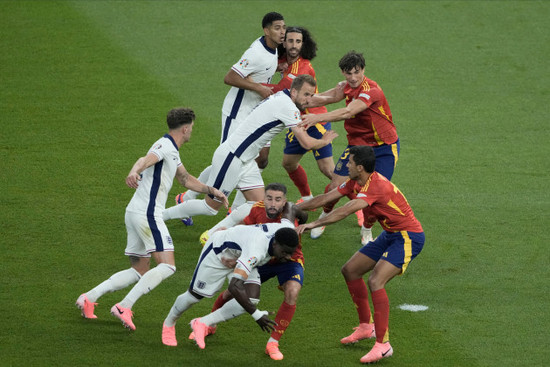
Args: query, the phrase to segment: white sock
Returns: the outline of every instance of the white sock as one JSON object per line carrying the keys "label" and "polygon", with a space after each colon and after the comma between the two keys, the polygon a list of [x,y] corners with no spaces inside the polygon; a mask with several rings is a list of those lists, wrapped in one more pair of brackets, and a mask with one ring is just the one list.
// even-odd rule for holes
{"label": "white sock", "polygon": [[274,342],[278,344],[279,344],[279,341],[275,339],[272,337],[270,337],[267,343]]}
{"label": "white sock", "polygon": [[210,237],[213,233],[220,228],[230,228],[242,222],[246,216],[250,213],[253,203],[246,202],[233,211],[227,216],[208,231]]}
{"label": "white sock", "polygon": [[[206,183],[208,180],[212,166],[210,165],[203,170],[197,178],[201,183]],[[185,201],[190,200],[197,199],[200,193],[191,190],[187,190],[183,198],[184,200]]]}
{"label": "white sock", "polygon": [[124,288],[139,281],[141,276],[134,268],[130,268],[111,275],[111,277],[100,284],[85,294],[91,302],[96,302],[101,296],[107,293],[113,292]]}
{"label": "white sock", "polygon": [[301,197],[303,201],[307,201],[313,198],[313,194],[312,196],[311,194],[307,196],[303,196]]}
{"label": "white sock", "polygon": [[165,263],[160,263],[154,268],[146,272],[120,303],[122,307],[131,309],[135,302],[142,296],[148,293],[161,283],[165,279],[174,274],[176,267]]}
{"label": "white sock", "polygon": [[169,312],[169,313],[164,321],[164,324],[169,327],[174,326],[182,314],[194,304],[199,302],[200,300],[196,298],[188,291],[178,296],[172,307]]}
{"label": "white sock", "polygon": [[205,200],[190,200],[174,206],[167,209],[163,212],[163,220],[186,218],[191,217],[197,215],[206,215],[211,216],[215,215],[219,212],[206,204]]}
{"label": "white sock", "polygon": [[[220,308],[213,312],[205,316],[200,318],[200,321],[204,323],[209,326],[216,325],[221,322],[226,321],[246,313],[244,309],[238,302],[236,299],[231,299]],[[250,298],[250,301],[254,304],[258,304],[260,300],[256,299]]]}
{"label": "white sock", "polygon": [[240,206],[247,202],[247,201],[242,191],[238,190],[237,191],[235,197],[231,206],[231,211],[235,210]]}

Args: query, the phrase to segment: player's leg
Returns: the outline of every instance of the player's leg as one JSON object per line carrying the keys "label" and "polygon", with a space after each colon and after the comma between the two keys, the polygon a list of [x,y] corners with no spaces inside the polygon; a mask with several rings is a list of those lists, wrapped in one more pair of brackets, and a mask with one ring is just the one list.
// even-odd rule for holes
{"label": "player's leg", "polygon": [[246,202],[228,215],[210,229],[206,231],[201,235],[200,240],[203,246],[211,235],[215,232],[221,229],[225,229],[233,227],[238,224],[242,223],[245,218],[249,214],[253,204],[252,202]]}
{"label": "player's leg", "polygon": [[174,303],[163,323],[163,343],[167,345],[176,345],[175,328],[177,321],[183,313],[204,297],[210,298],[222,288],[226,276],[231,273],[231,269],[224,267],[213,251],[212,242],[211,238],[203,248],[199,257],[188,291],[178,297]]}
{"label": "player's leg", "polygon": [[241,168],[239,180],[236,186],[238,189],[242,191],[244,196],[248,202],[255,202],[263,200],[265,195],[264,184],[260,171],[258,167],[253,160],[244,164]]}
{"label": "player's leg", "polygon": [[[277,276],[280,284],[284,291],[284,300],[280,306],[275,318],[276,325],[274,330],[271,334],[266,346],[266,352],[273,360],[280,360],[284,357],[279,348],[279,343],[282,336],[290,325],[296,310],[298,296],[302,288],[304,276],[303,266],[297,262],[292,261],[280,264],[266,265],[265,270],[274,272]],[[261,277],[263,282],[264,276]]]}
{"label": "player's leg", "polygon": [[151,221],[146,215],[132,216],[132,223],[144,245],[146,254],[152,254],[157,264],[155,268],[148,270],[149,266],[149,259],[142,257],[133,266],[142,276],[122,301],[114,305],[111,309],[111,313],[116,317],[120,319],[125,327],[135,330],[135,326],[132,321],[132,308],[135,302],[142,296],[148,293],[157,286],[165,279],[171,276],[176,270],[174,257],[173,253],[174,249],[170,234],[164,222],[160,219],[156,218]]}
{"label": "player's leg", "polygon": [[[112,275],[107,279],[89,291],[80,295],[76,301],[76,305],[81,311],[83,317],[93,319],[98,318],[94,313],[94,309],[97,304],[96,301],[104,294],[123,289],[139,281],[141,274],[145,273],[148,269],[149,263],[149,255],[146,254],[144,246],[137,233],[133,228],[133,225],[131,220],[132,214],[126,212],[125,219],[128,234],[127,239],[127,246],[125,252],[129,257],[131,267],[127,269],[118,272]],[[142,261],[145,263],[140,267],[140,257],[131,254],[139,253],[144,257]]]}
{"label": "player's leg", "polygon": [[371,363],[390,356],[394,353],[389,341],[389,314],[390,310],[388,297],[385,289],[385,285],[396,276],[405,272],[409,264],[422,250],[425,238],[423,233],[404,232],[388,233],[383,231],[377,239],[362,248],[369,248],[372,244],[385,242],[385,248],[377,263],[369,277],[368,282],[374,309],[374,319],[376,334],[376,342],[371,351],[361,358],[360,362],[367,363]]}
{"label": "player's leg", "polygon": [[357,312],[359,320],[359,326],[355,328],[353,333],[346,337],[341,339],[341,343],[345,344],[354,343],[360,340],[374,337],[374,325],[372,320],[367,287],[362,276],[374,268],[376,261],[361,252],[356,252],[344,265],[341,270],[345,280],[349,292]]}

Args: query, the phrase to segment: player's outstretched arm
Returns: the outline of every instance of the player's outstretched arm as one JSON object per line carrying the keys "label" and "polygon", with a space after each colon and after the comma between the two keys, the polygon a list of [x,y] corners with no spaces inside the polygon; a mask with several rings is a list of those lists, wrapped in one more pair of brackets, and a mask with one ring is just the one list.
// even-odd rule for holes
{"label": "player's outstretched arm", "polygon": [[[336,131],[332,130],[327,130],[319,140],[308,135],[305,129],[298,127],[292,127],[291,129],[299,143],[304,149],[309,150],[316,150],[321,148],[331,143],[338,135]],[[309,116],[309,114],[304,116]]]}
{"label": "player's outstretched arm", "polygon": [[209,195],[213,195],[217,199],[227,208],[228,206],[228,200],[225,194],[213,187],[207,185],[201,182],[196,178],[188,173],[183,165],[178,167],[176,174],[176,178],[181,185],[191,190]]}

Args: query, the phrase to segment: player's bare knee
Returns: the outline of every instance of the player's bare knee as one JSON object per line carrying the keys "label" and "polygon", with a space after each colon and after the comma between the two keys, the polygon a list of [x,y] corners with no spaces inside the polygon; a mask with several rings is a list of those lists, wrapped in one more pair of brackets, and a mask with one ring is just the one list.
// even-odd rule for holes
{"label": "player's bare knee", "polygon": [[297,282],[292,280],[290,280],[286,282],[284,292],[285,301],[287,304],[294,305],[297,303],[298,296],[301,289],[301,285]]}

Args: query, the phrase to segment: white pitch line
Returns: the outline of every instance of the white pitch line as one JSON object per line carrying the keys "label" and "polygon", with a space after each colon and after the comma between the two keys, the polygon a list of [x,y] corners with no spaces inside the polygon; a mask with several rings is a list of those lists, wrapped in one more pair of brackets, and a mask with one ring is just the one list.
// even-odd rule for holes
{"label": "white pitch line", "polygon": [[414,312],[424,311],[428,310],[428,306],[422,305],[403,304],[398,306],[401,310],[409,311]]}

